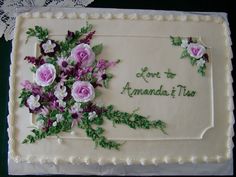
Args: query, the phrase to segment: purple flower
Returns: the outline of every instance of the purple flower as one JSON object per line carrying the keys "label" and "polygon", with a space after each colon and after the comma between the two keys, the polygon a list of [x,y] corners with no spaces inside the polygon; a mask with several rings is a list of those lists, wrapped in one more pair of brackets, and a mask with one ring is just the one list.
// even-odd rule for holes
{"label": "purple flower", "polygon": [[21,86],[25,89],[29,91],[32,91],[33,85],[29,80],[24,80],[21,84]]}
{"label": "purple flower", "polygon": [[77,78],[80,79],[81,79],[82,76],[87,74],[93,71],[93,67],[89,67],[85,68],[82,69],[80,67],[77,72]]}
{"label": "purple flower", "polygon": [[41,87],[35,84],[30,82],[31,81],[26,80],[22,82],[21,85],[22,87],[28,91],[33,92],[31,93],[35,96],[36,95],[41,95],[42,94],[42,90]]}
{"label": "purple flower", "polygon": [[37,84],[44,87],[45,86],[50,86],[48,85],[52,84],[56,77],[56,70],[54,66],[55,65],[50,64],[46,64],[48,63],[41,65],[36,71],[35,80]]}
{"label": "purple flower", "polygon": [[77,45],[76,47],[72,49],[71,54],[71,55],[78,64],[82,67],[84,67],[91,66],[95,60],[95,55],[91,48],[88,44],[80,43],[82,44]]}
{"label": "purple flower", "polygon": [[43,55],[47,55],[51,57],[52,55],[53,57],[56,52],[57,51],[59,50],[59,46],[54,40],[50,40],[48,39],[46,40],[42,42],[41,42],[40,46],[41,52]]}
{"label": "purple flower", "polygon": [[72,97],[73,97],[75,101],[80,102],[87,102],[93,100],[95,97],[95,93],[94,88],[89,82],[83,81],[77,81],[73,84],[72,89]]}
{"label": "purple flower", "polygon": [[100,59],[97,63],[96,67],[100,70],[104,70],[110,67],[115,65],[117,63],[113,61],[109,61],[102,59]]}
{"label": "purple flower", "polygon": [[46,116],[49,114],[49,111],[47,107],[43,106],[40,111],[41,111],[41,115]]}
{"label": "purple flower", "polygon": [[79,41],[80,43],[84,43],[89,45],[90,43],[90,41],[95,33],[95,31],[90,32],[85,38],[84,38]]}
{"label": "purple flower", "polygon": [[196,43],[190,43],[187,48],[187,50],[191,57],[193,57],[197,59],[201,58],[204,54],[206,51],[205,47],[200,44]]}
{"label": "purple flower", "polygon": [[74,38],[75,36],[74,32],[72,32],[68,30],[66,38],[66,40],[70,40]]}
{"label": "purple flower", "polygon": [[97,79],[97,82],[99,82],[106,79],[106,75],[105,70],[100,70],[102,71],[98,71],[97,73],[94,73],[94,75]]}
{"label": "purple flower", "polygon": [[57,62],[61,70],[65,72],[70,71],[72,67],[69,63],[69,60],[65,58],[58,58],[58,61]]}
{"label": "purple flower", "polygon": [[45,61],[42,56],[40,56],[37,58],[33,56],[27,56],[23,59],[28,61],[28,63],[31,63],[36,66],[39,66],[45,63]]}

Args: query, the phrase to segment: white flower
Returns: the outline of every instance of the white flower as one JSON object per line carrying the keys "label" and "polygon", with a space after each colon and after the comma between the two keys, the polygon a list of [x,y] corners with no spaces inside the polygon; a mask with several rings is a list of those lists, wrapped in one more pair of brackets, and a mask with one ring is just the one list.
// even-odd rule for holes
{"label": "white flower", "polygon": [[45,53],[49,53],[54,52],[54,47],[55,49],[56,45],[54,42],[53,44],[51,40],[48,40],[46,43],[42,44],[42,47]]}
{"label": "white flower", "polygon": [[59,122],[63,121],[64,120],[64,116],[63,118],[62,114],[56,114],[56,121]]}
{"label": "white flower", "polygon": [[40,103],[39,102],[40,96],[39,95],[35,96],[31,95],[27,100],[27,103],[30,109],[33,110],[36,108],[40,107]]}
{"label": "white flower", "polygon": [[202,58],[198,60],[197,60],[196,64],[197,62],[197,66],[198,68],[203,67],[206,61]]}
{"label": "white flower", "polygon": [[78,112],[82,111],[81,104],[82,103],[76,102],[71,108],[71,112],[75,112],[73,113]]}
{"label": "white flower", "polygon": [[56,87],[54,94],[59,100],[63,100],[64,98],[65,97],[66,97],[68,93],[67,94],[66,87],[64,85],[58,84]]}
{"label": "white flower", "polygon": [[55,127],[57,126],[57,121],[55,121],[55,123],[54,121],[52,125]]}
{"label": "white flower", "polygon": [[44,120],[42,119],[40,120],[38,120],[37,123],[37,128],[40,129],[44,128]]}
{"label": "white flower", "polygon": [[193,57],[197,59],[201,58],[204,54],[206,51],[205,47],[203,45],[196,43],[190,43],[187,48],[187,50],[191,57]]}
{"label": "white flower", "polygon": [[188,46],[188,40],[186,39],[182,39],[181,47],[183,48],[187,48]]}
{"label": "white flower", "polygon": [[65,108],[66,106],[66,102],[65,102],[62,100],[57,100],[57,101],[59,104],[59,106]]}
{"label": "white flower", "polygon": [[88,119],[91,120],[95,118],[96,116],[97,118],[97,115],[95,111],[91,112],[90,111]]}

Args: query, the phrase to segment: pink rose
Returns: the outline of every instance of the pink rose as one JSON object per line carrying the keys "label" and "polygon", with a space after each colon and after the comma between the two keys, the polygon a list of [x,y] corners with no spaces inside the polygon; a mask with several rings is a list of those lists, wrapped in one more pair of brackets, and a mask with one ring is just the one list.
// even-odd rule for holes
{"label": "pink rose", "polygon": [[95,97],[95,93],[94,88],[89,82],[83,81],[77,81],[73,84],[72,89],[72,95],[75,101],[80,102],[87,102],[93,100]]}
{"label": "pink rose", "polygon": [[82,44],[77,45],[76,47],[72,49],[71,54],[71,55],[75,60],[78,64],[79,63],[81,67],[91,66],[95,60],[95,55],[90,46],[87,44],[82,43]]}
{"label": "pink rose", "polygon": [[47,86],[51,84],[52,84],[56,77],[56,70],[54,66],[54,65],[46,63],[46,64],[41,65],[36,71],[36,73],[35,80],[38,85],[43,86]]}
{"label": "pink rose", "polygon": [[195,43],[190,43],[187,48],[187,50],[191,57],[193,57],[197,59],[201,58],[204,54],[206,51],[205,47],[199,44]]}

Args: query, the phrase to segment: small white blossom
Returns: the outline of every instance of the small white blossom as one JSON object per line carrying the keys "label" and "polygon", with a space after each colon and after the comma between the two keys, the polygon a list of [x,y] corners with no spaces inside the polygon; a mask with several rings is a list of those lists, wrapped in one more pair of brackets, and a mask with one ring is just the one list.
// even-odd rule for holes
{"label": "small white blossom", "polygon": [[42,47],[45,53],[49,53],[54,52],[54,47],[55,49],[56,45],[54,42],[53,44],[51,40],[48,40],[46,43],[42,44]]}
{"label": "small white blossom", "polygon": [[59,104],[59,106],[65,108],[66,106],[66,102],[65,102],[62,100],[57,100],[57,101]]}
{"label": "small white blossom", "polygon": [[39,102],[40,96],[39,95],[35,96],[31,95],[27,100],[27,103],[30,109],[33,110],[36,108],[40,107],[40,103]]}
{"label": "small white blossom", "polygon": [[44,120],[42,119],[40,120],[38,120],[37,123],[37,128],[40,129],[44,128]]}
{"label": "small white blossom", "polygon": [[57,126],[57,121],[55,121],[55,123],[54,121],[52,125],[55,127]]}
{"label": "small white blossom", "polygon": [[59,100],[63,100],[64,98],[65,97],[66,97],[68,93],[67,94],[66,87],[64,85],[58,84],[56,87],[54,94]]}
{"label": "small white blossom", "polygon": [[95,111],[91,112],[90,111],[88,119],[91,120],[95,118],[96,116],[97,118],[97,115]]}
{"label": "small white blossom", "polygon": [[71,108],[71,112],[75,112],[73,113],[78,112],[82,111],[81,104],[82,103],[76,102]]}
{"label": "small white blossom", "polygon": [[186,39],[182,39],[181,47],[183,48],[187,48],[188,46],[188,40]]}
{"label": "small white blossom", "polygon": [[203,67],[206,61],[205,60],[201,58],[202,59],[197,60],[197,66],[198,68]]}
{"label": "small white blossom", "polygon": [[59,122],[63,121],[64,120],[64,116],[63,118],[62,114],[56,114],[56,121]]}

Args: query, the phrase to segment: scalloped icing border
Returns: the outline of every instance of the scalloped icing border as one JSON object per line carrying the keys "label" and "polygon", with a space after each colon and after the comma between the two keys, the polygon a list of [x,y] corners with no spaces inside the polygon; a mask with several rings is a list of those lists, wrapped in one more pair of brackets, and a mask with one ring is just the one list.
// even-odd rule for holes
{"label": "scalloped icing border", "polygon": [[[124,164],[129,165],[136,164],[147,165],[151,164],[153,165],[157,165],[161,163],[176,163],[181,164],[189,162],[193,163],[206,162],[221,162],[224,160],[230,159],[232,156],[232,150],[234,146],[232,139],[234,135],[233,124],[234,126],[234,116],[233,112],[234,108],[233,97],[234,94],[232,85],[233,79],[231,73],[233,69],[232,65],[232,61],[233,55],[231,47],[232,43],[230,36],[230,31],[228,21],[219,16],[201,15],[194,15],[190,14],[186,15],[175,15],[177,16],[171,14],[167,15],[142,15],[135,13],[130,14],[120,13],[115,14],[109,13],[80,13],[74,12],[70,13],[58,12],[52,13],[54,12],[36,12],[30,13],[29,11],[18,16],[16,22],[16,28],[12,45],[13,49],[16,44],[16,37],[18,34],[17,27],[21,22],[22,18],[53,18],[62,19],[66,18],[71,19],[105,19],[110,20],[114,19],[141,20],[173,21],[192,21],[197,22],[201,21],[218,23],[223,25],[225,30],[225,44],[227,52],[227,73],[226,73],[228,85],[227,92],[228,101],[229,121],[229,127],[227,133],[228,138],[227,143],[227,148],[226,157],[218,155],[212,157],[204,156],[202,157],[190,156],[189,159],[184,159],[180,156],[178,157],[174,157],[166,156],[162,159],[158,158],[147,159],[143,158],[139,159],[132,159],[128,157],[125,159],[121,159],[114,157],[110,159],[106,159],[100,158],[96,160],[92,160],[91,158],[87,157],[82,158],[73,156],[68,157],[68,159],[61,159],[57,157],[51,159],[43,157],[37,158],[34,156],[28,156],[27,158],[23,158],[17,155],[14,135],[17,130],[14,126],[14,112],[15,104],[14,100],[10,99],[8,103],[9,114],[7,118],[9,127],[8,129],[9,141],[8,140],[9,148],[9,157],[17,163],[23,162],[32,163],[52,163],[56,164],[61,163],[66,163],[77,164],[84,163],[88,165],[96,163],[100,165],[109,164],[117,165],[118,164]],[[16,79],[14,75],[16,67],[16,63],[14,61],[15,55],[16,57],[16,52],[12,50],[11,57],[10,73],[9,82],[10,87],[9,94],[9,98],[15,97],[14,87],[16,83]]]}

